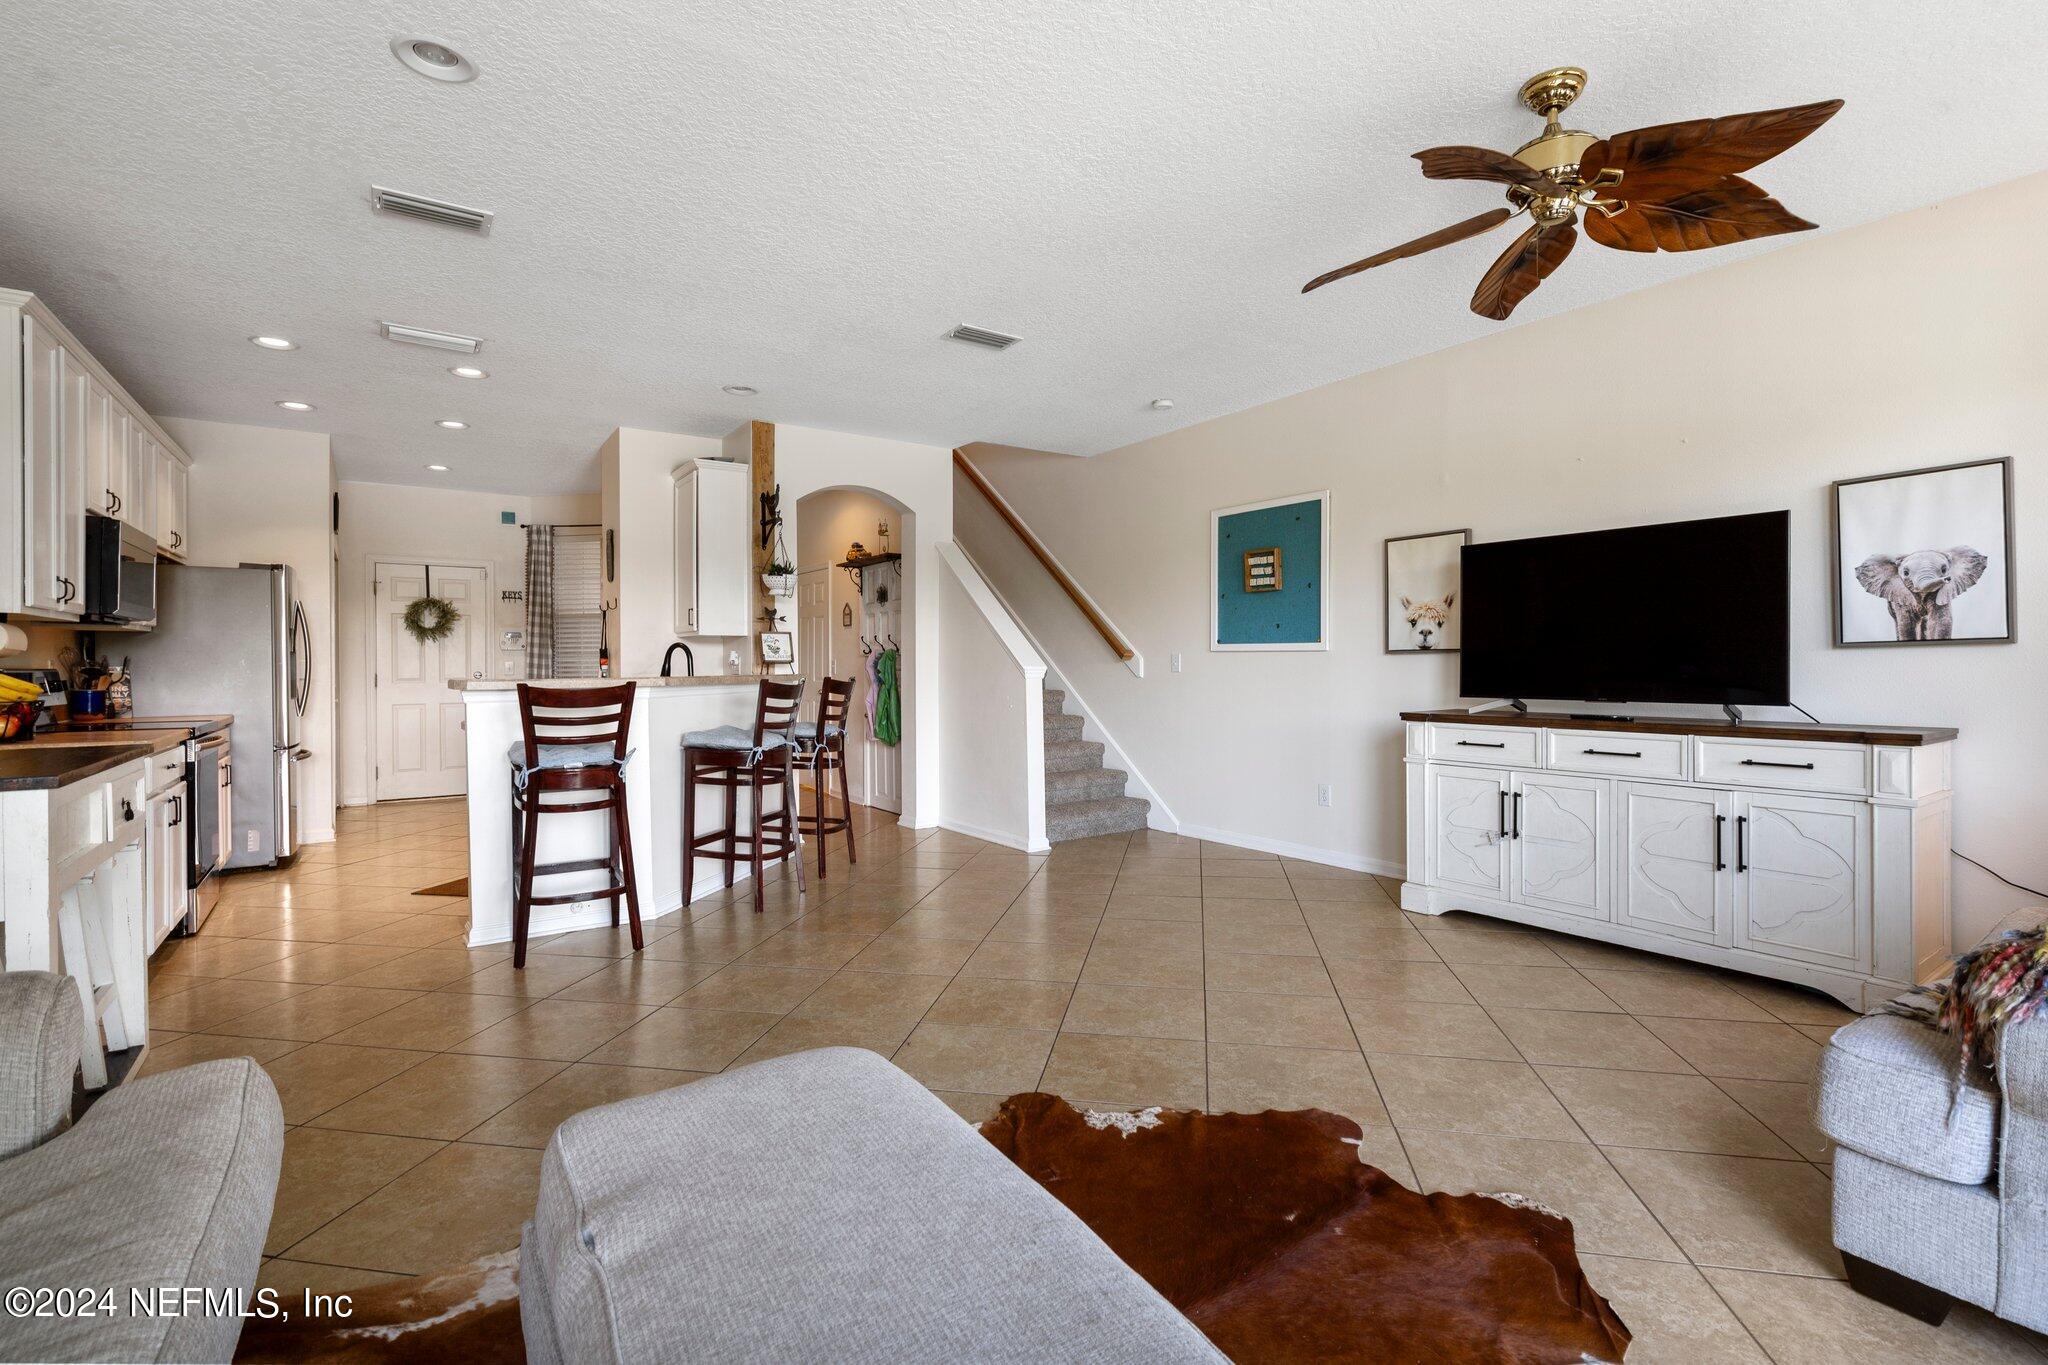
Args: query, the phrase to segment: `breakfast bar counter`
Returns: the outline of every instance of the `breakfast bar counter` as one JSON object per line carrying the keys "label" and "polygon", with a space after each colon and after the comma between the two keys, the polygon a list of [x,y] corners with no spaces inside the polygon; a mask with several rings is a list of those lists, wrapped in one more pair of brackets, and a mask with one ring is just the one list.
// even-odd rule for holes
{"label": "breakfast bar counter", "polygon": [[[534,687],[590,688],[637,682],[629,728],[631,756],[626,766],[627,806],[642,921],[649,922],[677,911],[686,902],[723,884],[723,867],[700,859],[693,896],[681,886],[682,808],[682,734],[723,725],[752,726],[759,677],[744,675],[619,679],[577,678],[536,681]],[[510,941],[514,883],[510,749],[523,739],[516,681],[456,679],[449,685],[460,693],[465,707],[469,828],[470,946]],[[606,818],[601,812],[550,817],[542,822],[536,856],[539,863],[603,858],[610,850]],[[610,924],[611,902],[594,900],[534,908],[530,938]],[[604,886],[605,872],[589,871],[542,879],[536,887],[543,895]],[[724,814],[716,802],[699,809],[699,832],[719,828]]]}

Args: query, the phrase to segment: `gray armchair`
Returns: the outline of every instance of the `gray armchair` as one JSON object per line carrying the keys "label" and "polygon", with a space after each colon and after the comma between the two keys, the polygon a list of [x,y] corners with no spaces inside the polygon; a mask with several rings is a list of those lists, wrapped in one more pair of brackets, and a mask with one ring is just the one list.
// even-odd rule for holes
{"label": "gray armchair", "polygon": [[0,973],[0,1288],[104,1287],[115,1292],[110,1316],[0,1316],[0,1360],[226,1361],[232,1357],[244,1321],[233,1310],[130,1315],[130,1288],[190,1287],[250,1294],[255,1285],[279,1174],[284,1124],[276,1091],[263,1069],[247,1058],[214,1061],[124,1083],[103,1095],[76,1126],[68,1122],[83,1033],[78,993],[66,977],[40,972]]}
{"label": "gray armchair", "polygon": [[[1839,1029],[1823,1053],[1816,1092],[1817,1125],[1834,1141],[1833,1238],[1856,1290],[1936,1324],[1960,1298],[2036,1331],[2048,1331],[2048,1017],[2005,1030],[1995,1077],[1972,1073],[1956,1091],[1957,1041],[1908,1018],[1876,1014]],[[2015,912],[1996,931],[2038,925],[2048,910]]]}

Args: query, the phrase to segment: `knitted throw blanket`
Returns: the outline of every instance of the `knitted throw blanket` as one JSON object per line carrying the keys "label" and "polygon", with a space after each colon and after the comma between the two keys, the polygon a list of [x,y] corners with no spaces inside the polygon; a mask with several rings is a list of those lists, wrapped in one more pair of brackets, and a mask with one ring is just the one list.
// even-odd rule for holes
{"label": "knitted throw blanket", "polygon": [[2009,931],[1986,941],[1957,959],[1949,981],[1920,988],[1887,1005],[1887,1012],[1920,1019],[1959,1039],[1958,1074],[1974,1064],[1990,1069],[1995,1063],[1999,1034],[2005,1025],[2019,1023],[2048,1008],[2048,923],[2031,929]]}

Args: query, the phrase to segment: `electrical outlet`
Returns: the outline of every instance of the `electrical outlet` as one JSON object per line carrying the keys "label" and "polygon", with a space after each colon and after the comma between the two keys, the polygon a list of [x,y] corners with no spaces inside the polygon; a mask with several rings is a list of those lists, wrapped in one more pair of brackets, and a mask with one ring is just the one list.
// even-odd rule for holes
{"label": "electrical outlet", "polygon": [[1319,807],[1331,807],[1333,796],[1331,784],[1319,784],[1317,791],[1317,802]]}
{"label": "electrical outlet", "polygon": [[1182,672],[1182,655],[1178,652],[1170,653],[1170,672],[1177,674]]}
{"label": "electrical outlet", "polygon": [[256,828],[252,827],[247,830],[246,837],[246,851],[251,852],[257,851],[259,844],[259,832]]}

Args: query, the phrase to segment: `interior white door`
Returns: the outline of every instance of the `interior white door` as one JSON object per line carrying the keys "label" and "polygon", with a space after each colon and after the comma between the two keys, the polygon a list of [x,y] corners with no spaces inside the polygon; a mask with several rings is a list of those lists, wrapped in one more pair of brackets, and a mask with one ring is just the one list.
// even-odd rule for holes
{"label": "interior white door", "polygon": [[[861,737],[862,758],[858,775],[865,786],[852,788],[857,792],[865,790],[864,804],[893,812],[901,812],[901,746],[885,744],[873,737],[867,719],[870,656],[859,659],[860,681],[853,701],[855,730]],[[857,608],[869,646],[877,659],[886,648],[899,648],[903,636],[901,577],[885,569],[876,571],[887,573],[887,600],[868,602]],[[899,715],[908,716],[901,707],[901,671],[899,651]]]}
{"label": "interior white door", "polygon": [[1610,918],[1610,780],[1545,773],[1517,773],[1511,790],[1511,855],[1514,877],[1513,899],[1521,903],[1598,920]]}
{"label": "interior white door", "polygon": [[1724,791],[1623,782],[1619,792],[1619,836],[1623,859],[1615,919],[1645,930],[1711,944],[1729,945],[1732,933],[1731,794]]}
{"label": "interior white door", "polygon": [[[376,795],[379,800],[459,795],[466,790],[466,748],[460,695],[449,687],[451,679],[487,676],[489,570],[481,567],[379,561],[374,567],[376,654],[372,707],[376,726]],[[432,594],[449,600],[460,614],[451,633],[440,641],[419,642],[406,629],[402,620],[410,604],[427,594],[430,583]]]}
{"label": "interior white door", "polygon": [[1507,897],[1508,885],[1509,774],[1485,768],[1455,769],[1447,767],[1431,770],[1429,804],[1433,811],[1435,884],[1499,898]]}
{"label": "interior white door", "polygon": [[1866,972],[1870,966],[1869,881],[1861,867],[1869,808],[1861,801],[1752,793],[1738,798],[1735,854],[1737,879],[1736,945],[1777,956]]}
{"label": "interior white door", "polygon": [[[805,683],[803,711],[805,718],[813,717],[824,681],[831,674],[833,663],[830,590],[831,568],[817,568],[799,574],[797,584],[797,664]],[[808,785],[812,775],[806,770],[801,779]]]}

